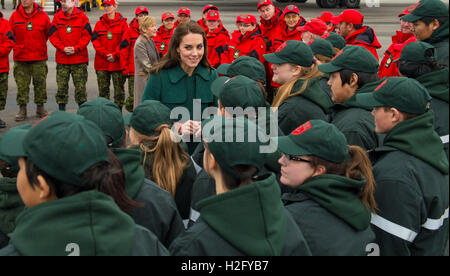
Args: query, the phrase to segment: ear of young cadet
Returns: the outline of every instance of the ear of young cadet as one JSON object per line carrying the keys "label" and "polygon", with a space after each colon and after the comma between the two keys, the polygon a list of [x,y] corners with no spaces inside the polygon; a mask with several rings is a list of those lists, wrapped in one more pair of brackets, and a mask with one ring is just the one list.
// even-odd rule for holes
{"label": "ear of young cadet", "polygon": [[121,163],[125,175],[126,187],[126,191],[129,197],[135,201],[144,204],[127,212],[133,218],[136,223],[146,228],[156,235],[163,245],[167,247],[184,229],[181,218],[178,212],[177,207],[171,195],[149,179],[145,178],[145,173],[141,163],[141,152],[134,148],[126,148],[126,133],[124,125],[124,120],[118,106],[114,103],[101,97],[99,97],[81,105],[78,111],[78,114],[95,123],[102,131],[105,138],[105,142]]}
{"label": "ear of young cadet", "polygon": [[[96,189],[98,182],[92,173],[97,171],[109,178],[107,171],[110,165],[107,146],[101,131],[93,122],[88,121],[81,116],[66,112],[55,111],[32,127],[26,134],[19,137],[9,146],[5,154],[20,157],[19,162],[20,168],[18,180],[18,190],[27,207],[16,219],[17,224],[8,246],[0,250],[0,255],[56,255],[60,256],[75,255],[168,255],[167,251],[154,234],[146,229],[135,224],[131,217],[121,211],[112,198]],[[35,181],[39,181],[40,193],[32,192]],[[30,179],[26,171],[27,167],[36,176],[38,180]],[[31,232],[39,235],[39,239],[32,239]],[[50,139],[52,145],[47,146]],[[95,220],[87,219],[93,217],[97,218]]]}
{"label": "ear of young cadet", "polygon": [[373,107],[373,113],[377,132],[385,132],[386,136],[382,147],[376,149],[373,154],[374,166],[373,170],[377,186],[375,197],[379,210],[378,215],[374,215],[371,221],[372,227],[376,235],[376,242],[379,246],[381,255],[442,255],[448,239],[448,211],[449,201],[448,178],[449,164],[440,138],[434,130],[433,122],[434,118],[433,112],[430,108],[430,102],[431,98],[428,92],[417,80],[401,77],[391,77],[384,80],[372,93],[357,95],[356,100],[362,104]]}
{"label": "ear of young cadet", "polygon": [[[310,251],[300,230],[285,209],[280,199],[280,190],[273,174],[255,177],[256,173],[261,170],[264,164],[264,155],[260,153],[260,143],[257,137],[254,141],[249,134],[259,132],[258,127],[245,117],[229,118],[222,116],[214,116],[202,123],[202,130],[207,149],[205,153],[206,171],[215,179],[217,194],[198,202],[197,206],[200,216],[196,223],[172,243],[170,250],[173,255],[192,256],[237,256],[310,255]],[[224,176],[227,181],[220,181]]]}

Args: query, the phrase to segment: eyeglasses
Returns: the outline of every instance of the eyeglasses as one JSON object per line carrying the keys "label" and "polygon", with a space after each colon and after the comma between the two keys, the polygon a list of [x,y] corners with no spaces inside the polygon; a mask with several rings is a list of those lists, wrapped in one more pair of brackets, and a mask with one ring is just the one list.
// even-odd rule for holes
{"label": "eyeglasses", "polygon": [[311,160],[304,159],[300,157],[298,157],[291,155],[287,154],[283,154],[283,158],[285,161],[286,165],[289,165],[291,160],[293,161],[302,162],[311,163]]}
{"label": "eyeglasses", "polygon": [[296,14],[292,14],[294,15],[286,15],[285,18],[287,20],[291,20],[299,18],[300,17]]}

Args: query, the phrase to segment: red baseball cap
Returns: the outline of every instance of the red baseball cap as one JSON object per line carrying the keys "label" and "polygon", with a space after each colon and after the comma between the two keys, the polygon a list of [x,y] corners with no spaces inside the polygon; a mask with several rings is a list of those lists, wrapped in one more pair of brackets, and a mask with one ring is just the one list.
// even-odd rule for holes
{"label": "red baseball cap", "polygon": [[302,31],[300,32],[308,31],[314,34],[321,36],[328,30],[327,26],[323,21],[319,19],[313,18],[303,26],[297,28],[297,30]]}
{"label": "red baseball cap", "polygon": [[398,17],[401,17],[405,15],[409,14],[414,10],[417,5],[417,4],[409,6],[403,11],[403,12],[398,15]]}
{"label": "red baseball cap", "polygon": [[115,0],[103,0],[101,6],[105,5],[106,4],[112,5],[115,6],[116,4]]}
{"label": "red baseball cap", "polygon": [[135,15],[139,15],[140,13],[144,13],[144,12],[148,14],[149,14],[149,13],[148,9],[144,6],[140,6],[138,7],[137,7],[135,11]]}
{"label": "red baseball cap", "polygon": [[283,16],[284,16],[288,13],[295,13],[299,15],[300,15],[300,13],[299,8],[295,5],[289,5],[284,9]]}
{"label": "red baseball cap", "polygon": [[214,10],[218,11],[219,9],[215,6],[211,4],[206,5],[203,9],[203,12],[201,13],[204,13],[210,10]]}
{"label": "red baseball cap", "polygon": [[212,20],[216,21],[220,20],[220,16],[218,11],[216,10],[211,10],[207,12],[205,20],[206,19],[208,22],[209,20],[214,21]]}
{"label": "red baseball cap", "polygon": [[268,5],[272,5],[273,7],[273,4],[271,0],[259,0],[259,2],[257,8],[258,9],[263,6]]}
{"label": "red baseball cap", "polygon": [[324,22],[331,22],[333,17],[334,17],[333,13],[327,11],[323,11],[325,12],[322,12],[321,16],[316,19],[318,19],[322,20]]}
{"label": "red baseball cap", "polygon": [[257,20],[256,17],[250,14],[241,14],[237,16],[236,23],[242,22],[243,23],[252,23],[257,24]]}
{"label": "red baseball cap", "polygon": [[165,19],[171,18],[175,19],[175,17],[173,13],[169,11],[167,11],[163,13],[162,16],[162,21],[167,20]]}
{"label": "red baseball cap", "polygon": [[191,13],[190,9],[186,7],[181,7],[178,11],[178,15],[183,14],[185,14],[189,16],[190,18]]}
{"label": "red baseball cap", "polygon": [[335,24],[339,24],[340,22],[344,22],[357,25],[362,25],[363,23],[364,15],[362,15],[359,11],[352,9],[346,9],[338,16],[333,18],[332,23]]}

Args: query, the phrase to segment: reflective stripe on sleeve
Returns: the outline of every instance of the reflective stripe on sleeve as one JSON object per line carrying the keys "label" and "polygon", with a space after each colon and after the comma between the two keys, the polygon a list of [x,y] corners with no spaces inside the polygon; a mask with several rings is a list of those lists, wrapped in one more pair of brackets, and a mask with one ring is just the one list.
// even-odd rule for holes
{"label": "reflective stripe on sleeve", "polygon": [[424,228],[430,230],[439,230],[440,227],[444,224],[444,220],[447,219],[448,219],[449,212],[449,208],[447,208],[442,216],[438,219],[432,219],[428,218],[426,222],[421,226]]}
{"label": "reflective stripe on sleeve", "polygon": [[444,135],[446,136],[442,136],[440,137],[443,144],[445,144],[449,143],[449,135]]}
{"label": "reflective stripe on sleeve", "polygon": [[384,231],[402,239],[409,242],[413,242],[415,238],[417,235],[417,233],[411,230],[400,225],[394,223],[384,218],[377,215],[372,214],[371,223]]}

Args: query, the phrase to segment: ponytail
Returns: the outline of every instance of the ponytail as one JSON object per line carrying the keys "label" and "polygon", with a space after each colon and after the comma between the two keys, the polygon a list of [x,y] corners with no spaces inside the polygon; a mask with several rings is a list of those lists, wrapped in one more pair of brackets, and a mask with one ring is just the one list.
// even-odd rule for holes
{"label": "ponytail", "polygon": [[138,133],[137,134],[141,141],[140,148],[144,153],[143,166],[147,177],[152,179],[162,188],[168,191],[173,196],[175,196],[177,185],[181,179],[185,168],[189,163],[189,157],[182,148],[180,143],[174,142],[172,138],[173,134],[168,124],[163,124],[155,129],[156,135],[154,136],[148,136]]}
{"label": "ponytail", "polygon": [[[316,78],[322,76],[322,72],[319,71],[317,62],[313,62],[313,64],[309,67],[302,67],[302,74],[301,76],[291,80],[279,87],[278,91],[272,103],[272,107],[279,107],[287,98],[298,95],[304,92],[308,85],[310,79]],[[291,93],[295,84],[299,79],[305,80],[301,88],[297,91]],[[296,66],[298,65],[293,65]]]}

